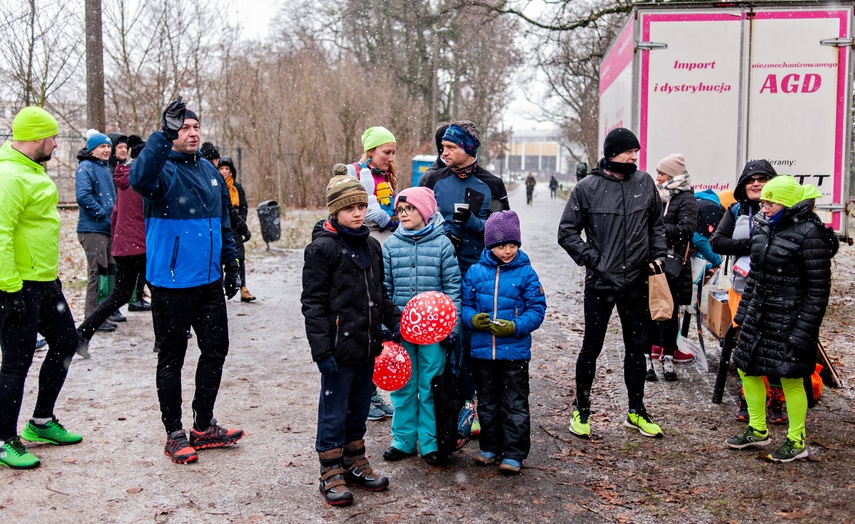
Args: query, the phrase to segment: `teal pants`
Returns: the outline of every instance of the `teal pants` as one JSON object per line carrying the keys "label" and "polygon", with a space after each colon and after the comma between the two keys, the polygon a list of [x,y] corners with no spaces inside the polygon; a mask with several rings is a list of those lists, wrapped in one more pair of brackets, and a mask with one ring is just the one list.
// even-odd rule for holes
{"label": "teal pants", "polygon": [[412,364],[412,375],[404,387],[389,394],[395,410],[391,426],[393,440],[391,445],[397,449],[406,453],[414,453],[418,441],[422,456],[438,450],[436,435],[436,420],[433,393],[431,387],[432,379],[443,372],[445,361],[445,350],[438,344],[416,345],[402,340],[402,344],[408,353]]}

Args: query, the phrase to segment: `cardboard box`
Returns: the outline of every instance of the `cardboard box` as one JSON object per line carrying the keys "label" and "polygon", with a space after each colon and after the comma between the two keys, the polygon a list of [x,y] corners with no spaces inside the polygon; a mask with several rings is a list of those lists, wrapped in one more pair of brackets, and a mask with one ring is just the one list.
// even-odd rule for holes
{"label": "cardboard box", "polygon": [[710,290],[707,299],[707,308],[706,325],[709,331],[716,337],[721,339],[732,322],[732,317],[728,302],[728,292],[720,290]]}

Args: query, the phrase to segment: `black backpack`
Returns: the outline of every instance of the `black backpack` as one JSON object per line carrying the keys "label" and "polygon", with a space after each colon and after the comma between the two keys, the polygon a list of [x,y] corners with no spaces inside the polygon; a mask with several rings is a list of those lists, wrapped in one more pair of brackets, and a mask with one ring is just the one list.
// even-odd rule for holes
{"label": "black backpack", "polygon": [[724,213],[723,207],[719,204],[710,200],[696,197],[699,211],[696,232],[709,239],[715,231]]}

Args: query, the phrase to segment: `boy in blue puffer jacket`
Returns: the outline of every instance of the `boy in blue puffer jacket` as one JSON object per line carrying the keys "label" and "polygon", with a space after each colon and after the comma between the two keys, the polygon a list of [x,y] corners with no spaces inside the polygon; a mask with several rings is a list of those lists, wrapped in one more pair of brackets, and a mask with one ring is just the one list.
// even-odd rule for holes
{"label": "boy in blue puffer jacket", "polygon": [[481,453],[475,459],[477,463],[484,465],[494,464],[503,456],[499,469],[504,473],[515,474],[520,472],[522,462],[528,455],[530,447],[529,378],[528,369],[531,356],[531,333],[541,325],[545,317],[546,303],[542,285],[526,254],[519,249],[521,242],[520,226],[517,214],[512,211],[503,211],[491,214],[485,225],[485,248],[478,263],[471,267],[465,277],[462,290],[462,315],[464,324],[472,326],[471,353],[474,362],[475,378],[479,399],[477,411],[482,426],[480,438]]}
{"label": "boy in blue puffer jacket", "polygon": [[[402,309],[417,294],[428,291],[439,291],[450,297],[459,313],[461,282],[460,270],[453,245],[444,232],[441,215],[436,214],[437,204],[432,190],[425,187],[415,187],[401,191],[395,201],[395,211],[401,223],[393,235],[382,246],[386,288],[393,302]],[[412,375],[405,387],[389,393],[395,410],[391,424],[392,444],[384,453],[385,460],[395,461],[415,454],[417,441],[422,456],[429,465],[438,465],[444,461],[444,456],[440,458],[437,439],[437,427],[432,380],[442,373],[446,360],[446,352],[442,345],[452,346],[457,334],[453,333],[445,344],[417,345],[402,341],[412,363]]]}

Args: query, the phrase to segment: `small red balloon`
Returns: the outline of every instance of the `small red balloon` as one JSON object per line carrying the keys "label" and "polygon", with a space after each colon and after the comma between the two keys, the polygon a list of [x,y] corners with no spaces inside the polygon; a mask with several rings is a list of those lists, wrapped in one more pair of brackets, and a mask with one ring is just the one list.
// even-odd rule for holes
{"label": "small red balloon", "polygon": [[373,378],[374,383],[381,389],[387,391],[395,391],[402,388],[408,381],[412,372],[412,364],[409,356],[405,348],[399,344],[389,341],[383,342],[383,349],[380,355],[376,357]]}
{"label": "small red balloon", "polygon": [[457,321],[457,311],[453,301],[445,294],[435,291],[429,291],[418,294],[409,301],[403,310],[400,323],[401,336],[409,342],[419,345],[434,344],[446,338],[452,331]]}

